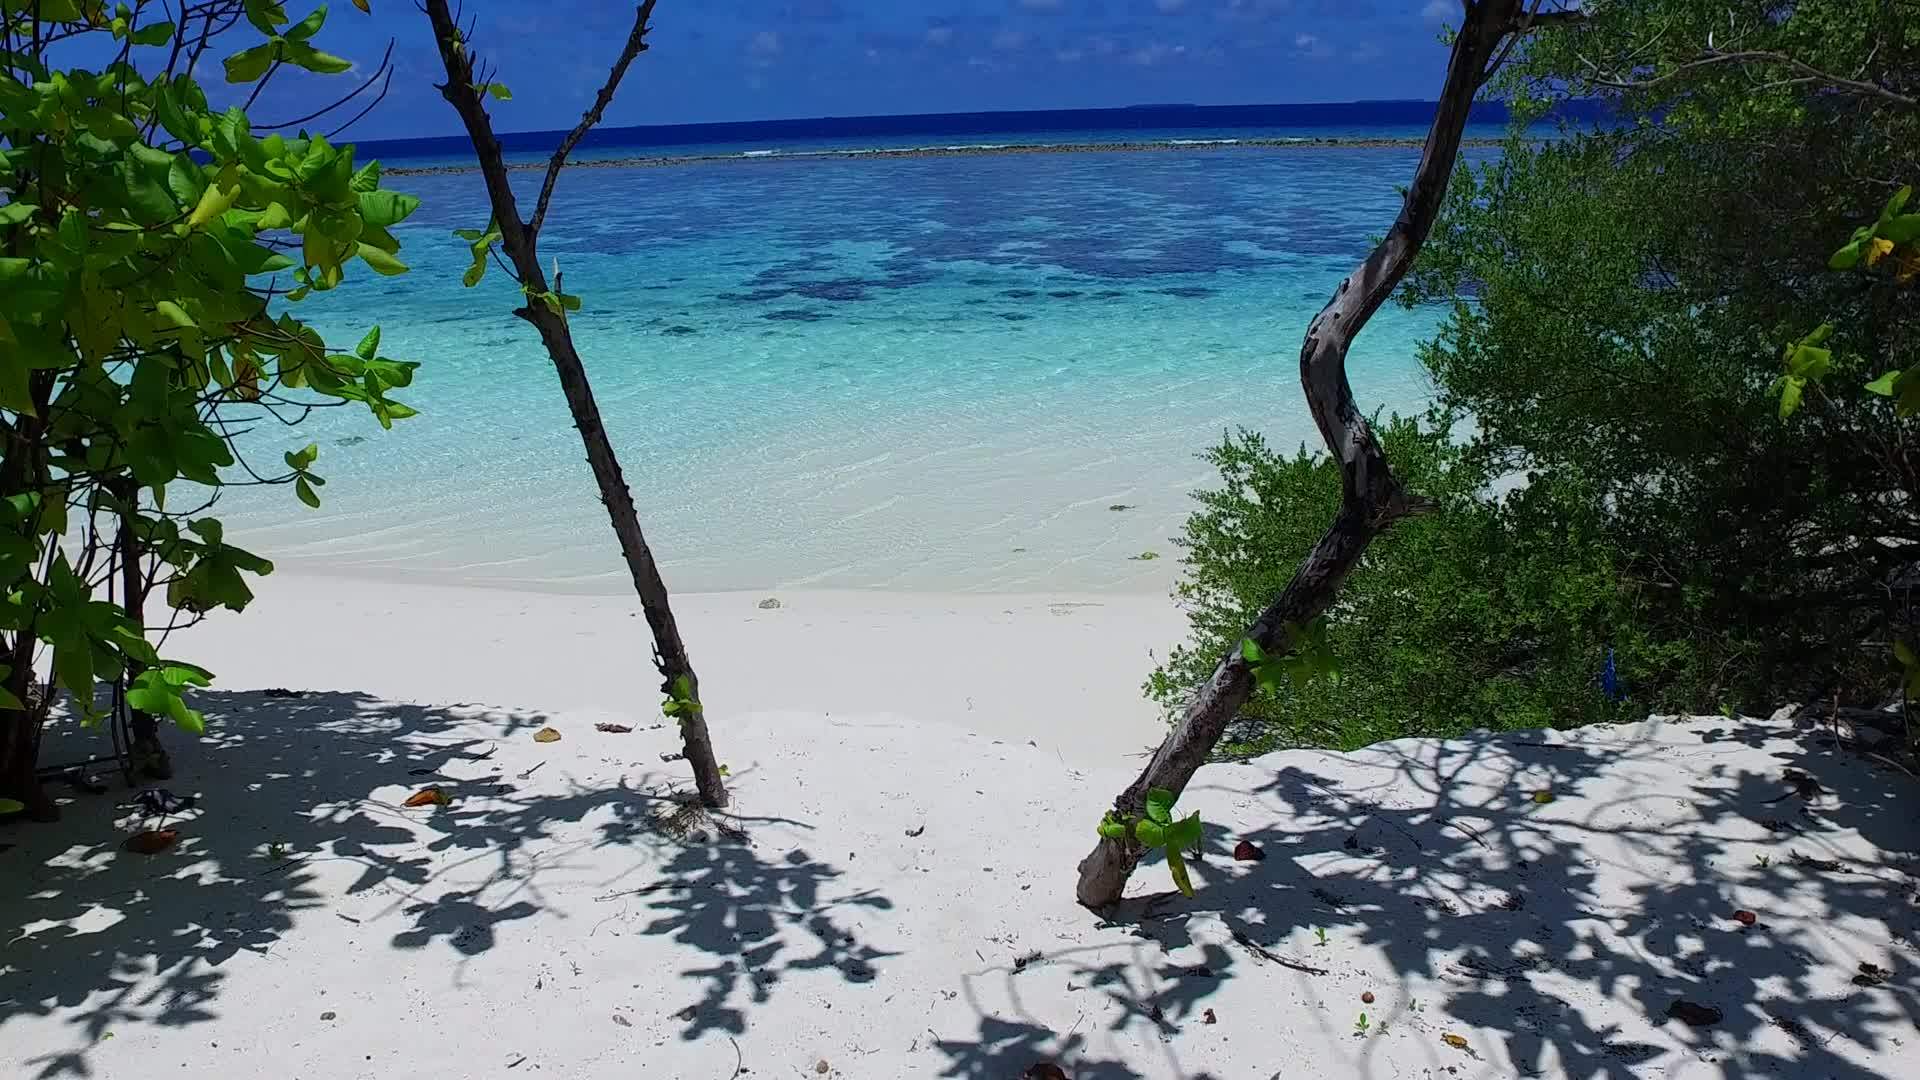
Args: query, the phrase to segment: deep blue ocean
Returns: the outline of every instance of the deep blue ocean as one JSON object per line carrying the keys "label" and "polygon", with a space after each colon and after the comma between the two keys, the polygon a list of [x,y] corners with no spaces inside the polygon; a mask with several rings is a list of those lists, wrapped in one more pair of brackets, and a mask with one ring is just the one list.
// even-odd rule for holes
{"label": "deep blue ocean", "polygon": [[[1170,151],[725,161],[654,168],[591,168],[564,173],[541,245],[585,304],[572,326],[654,546],[676,590],[836,588],[1064,593],[1165,588],[1177,566],[1176,536],[1210,470],[1197,456],[1231,427],[1255,427],[1283,448],[1316,438],[1299,392],[1297,357],[1306,321],[1394,216],[1417,149],[1213,146]],[[469,254],[451,229],[483,226],[488,215],[478,173],[395,176],[390,185],[420,195],[423,208],[399,230],[411,274],[387,280],[364,274],[300,307],[340,347],[378,321],[387,354],[423,363],[405,399],[423,414],[388,431],[344,409],[250,436],[263,454],[318,441],[326,505],[310,512],[283,489],[243,493],[226,505],[238,538],[290,569],[543,590],[613,592],[625,587],[618,556],[550,365],[532,330],[510,314],[520,296],[497,269],[476,289],[460,285]],[[832,121],[603,132],[584,156],[619,157],[888,146],[1419,135],[1428,105],[1389,103],[1300,113],[1171,109],[907,120]],[[1440,315],[1389,307],[1360,336],[1349,366],[1362,405],[1413,412],[1430,396],[1415,350]],[[365,147],[393,167],[458,164],[458,144],[428,140]],[[549,132],[507,140],[515,155],[535,160],[558,138]],[[519,172],[515,181],[528,208],[540,174]],[[1471,134],[1500,135],[1504,117],[1491,115]]]}

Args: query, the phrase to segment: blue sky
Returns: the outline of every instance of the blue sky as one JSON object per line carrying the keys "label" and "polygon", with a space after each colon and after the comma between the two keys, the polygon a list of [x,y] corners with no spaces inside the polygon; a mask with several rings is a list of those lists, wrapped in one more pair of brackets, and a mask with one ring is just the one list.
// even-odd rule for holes
{"label": "blue sky", "polygon": [[[1457,0],[658,0],[649,51],[636,62],[605,120],[610,126],[861,114],[1111,106],[1180,102],[1220,104],[1432,97],[1447,57],[1437,38],[1441,23],[1457,18]],[[492,105],[501,131],[570,127],[592,97],[630,24],[633,5],[616,0],[467,0],[465,12],[476,20],[475,44],[514,92],[514,100]],[[411,0],[371,0],[371,16],[337,0],[317,44],[372,69],[390,37],[395,41],[396,79],[388,101],[350,132],[361,139],[457,133],[457,119],[430,86],[440,74],[424,16]],[[253,111],[258,119],[298,106],[288,85],[266,95]],[[311,10],[303,0],[286,0],[295,19]],[[340,88],[352,74],[327,82]]]}

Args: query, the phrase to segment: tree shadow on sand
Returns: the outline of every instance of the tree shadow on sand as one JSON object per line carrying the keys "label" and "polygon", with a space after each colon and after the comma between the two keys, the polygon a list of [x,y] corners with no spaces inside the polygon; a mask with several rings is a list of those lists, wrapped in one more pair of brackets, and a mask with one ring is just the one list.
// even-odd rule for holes
{"label": "tree shadow on sand", "polygon": [[[1790,739],[1781,724],[1731,720],[1649,728],[1649,738],[1614,742],[1511,735],[1387,744],[1348,758],[1340,781],[1298,765],[1299,753],[1253,790],[1232,782],[1217,791],[1260,806],[1253,819],[1273,823],[1247,835],[1268,857],[1231,870],[1234,838],[1210,829],[1198,898],[1164,894],[1127,900],[1108,922],[1139,940],[1139,947],[1087,946],[1034,960],[1111,999],[1096,1022],[1140,1045],[1162,1031],[1166,1060],[1122,1062],[1089,1055],[1087,1031],[980,1010],[979,1038],[942,1040],[948,1076],[982,1079],[1055,1059],[1077,1080],[1169,1075],[1200,1079],[1174,1057],[1172,1033],[1203,1018],[1224,987],[1250,979],[1275,1006],[1265,1023],[1325,1024],[1316,1014],[1283,1009],[1273,996],[1288,979],[1326,987],[1356,973],[1338,950],[1314,947],[1314,930],[1372,951],[1368,980],[1391,968],[1373,1016],[1409,1042],[1356,1038],[1361,1069],[1387,1076],[1424,1068],[1484,1072],[1504,1057],[1519,1074],[1622,1080],[1662,1076],[1685,1063],[1690,1075],[1871,1080],[1887,1074],[1861,1061],[1894,1062],[1920,1037],[1920,891],[1920,795],[1911,779],[1835,745],[1831,735],[1804,726]],[[1635,783],[1635,773],[1682,747],[1704,767],[1684,786]],[[1435,987],[1428,1013],[1409,1006],[1391,984],[1395,976]],[[1669,1013],[1682,1000],[1719,1010],[1715,1023],[1694,1028]],[[1479,1044],[1458,1052],[1440,1041],[1448,1030],[1470,1031]],[[994,974],[1017,1007],[1021,969]],[[1713,764],[1718,747],[1741,750],[1743,766]],[[1753,745],[1771,748],[1765,771],[1753,770]],[[1814,779],[1820,791],[1786,781],[1792,770]],[[1750,907],[1759,919],[1751,929],[1732,916]],[[1277,1061],[1260,1074],[1293,1075]]]}
{"label": "tree shadow on sand", "polygon": [[[727,1003],[736,984],[750,979],[755,1001],[765,1001],[786,971],[834,967],[850,980],[869,976],[877,954],[834,921],[835,905],[888,905],[874,894],[829,901],[826,888],[841,872],[795,849],[764,861],[737,830],[754,819],[685,829],[685,804],[668,780],[629,765],[615,778],[584,784],[534,768],[513,772],[494,755],[503,739],[521,740],[549,722],[545,715],[460,706],[441,708],[392,703],[356,692],[201,694],[210,734],[197,742],[177,739],[175,793],[199,795],[195,810],[163,822],[133,810],[126,789],[76,797],[57,826],[8,830],[0,857],[0,1042],[22,1077],[95,1076],[91,1054],[105,1037],[144,1025],[177,1028],[221,1020],[227,960],[299,944],[299,932],[327,911],[356,926],[351,910],[380,917],[360,941],[404,951],[444,944],[465,964],[509,935],[538,934],[560,917],[551,889],[605,888],[608,902],[644,894],[654,915],[645,933],[667,934],[713,959],[711,965],[680,973],[705,991],[684,1016],[689,1040],[708,1030],[740,1032],[746,1019]],[[180,828],[178,847],[149,857],[121,850],[130,831],[159,823]],[[28,1047],[8,1030],[39,1017],[69,1030],[66,1048]],[[448,807],[404,808],[406,793],[430,783],[455,795]],[[610,846],[633,847],[635,858],[586,860],[585,853]]]}

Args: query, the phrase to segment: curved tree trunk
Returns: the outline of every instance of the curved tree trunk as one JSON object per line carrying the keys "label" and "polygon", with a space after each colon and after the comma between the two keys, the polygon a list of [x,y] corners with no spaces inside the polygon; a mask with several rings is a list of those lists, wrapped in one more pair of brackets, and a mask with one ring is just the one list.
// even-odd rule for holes
{"label": "curved tree trunk", "polygon": [[[1400,488],[1368,424],[1354,402],[1344,366],[1351,342],[1408,271],[1439,213],[1453,170],[1470,107],[1508,38],[1543,20],[1526,12],[1523,0],[1469,0],[1452,51],[1440,100],[1402,210],[1382,242],[1337,287],[1331,300],[1309,324],[1300,358],[1302,388],[1325,443],[1342,470],[1342,508],[1280,595],[1260,614],[1246,634],[1271,656],[1290,649],[1289,626],[1303,626],[1330,608],[1342,584],[1372,540],[1395,521],[1423,508]],[[1254,685],[1249,663],[1235,649],[1222,660],[1138,778],[1114,801],[1115,812],[1125,820],[1141,815],[1148,789],[1162,787],[1178,795],[1212,752],[1227,727],[1251,695]],[[1102,839],[1080,863],[1076,897],[1082,905],[1098,910],[1118,901],[1144,849],[1135,840]]]}
{"label": "curved tree trunk", "polygon": [[[638,2],[631,34],[595,101],[550,160],[532,221],[522,221],[501,150],[482,100],[483,89],[475,75],[473,53],[444,0],[427,0],[425,5],[448,80],[439,90],[461,117],[479,161],[505,252],[530,299],[514,313],[536,327],[550,356],[654,638],[654,662],[663,679],[662,692],[673,696],[676,682],[684,678],[692,702],[699,703],[698,681],[671,609],[668,590],[641,529],[631,495],[606,432],[583,364],[572,340],[565,314],[533,297],[559,291],[558,274],[550,286],[540,264],[536,242],[555,182],[570,150],[600,118],[632,60],[647,48],[644,39],[655,0]],[[679,716],[685,757],[693,770],[702,802],[710,808],[724,807],[728,798],[703,715],[698,710]]]}

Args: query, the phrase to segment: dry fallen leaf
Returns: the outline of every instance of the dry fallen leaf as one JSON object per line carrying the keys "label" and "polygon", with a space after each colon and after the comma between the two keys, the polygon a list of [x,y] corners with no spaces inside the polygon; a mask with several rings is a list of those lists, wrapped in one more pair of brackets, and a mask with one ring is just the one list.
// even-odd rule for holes
{"label": "dry fallen leaf", "polygon": [[620,734],[629,733],[633,730],[631,726],[616,723],[606,722],[596,723],[596,730],[602,732]]}
{"label": "dry fallen leaf", "polygon": [[1468,1042],[1465,1038],[1455,1034],[1447,1033],[1442,1036],[1443,1041],[1452,1048],[1459,1050],[1466,1050],[1468,1047]]}
{"label": "dry fallen leaf", "polygon": [[1259,847],[1250,841],[1243,839],[1237,843],[1233,852],[1234,859],[1238,861],[1259,861],[1264,860],[1265,854]]}
{"label": "dry fallen leaf", "polygon": [[1734,912],[1732,917],[1744,927],[1753,927],[1757,922],[1757,916],[1753,911],[1741,909]]}
{"label": "dry fallen leaf", "polygon": [[419,789],[404,802],[404,807],[413,808],[433,805],[442,806],[450,805],[451,800],[447,793],[439,787],[430,785]]}
{"label": "dry fallen leaf", "polygon": [[560,741],[561,733],[549,726],[541,729],[532,736],[535,742],[542,743],[550,743]]}
{"label": "dry fallen leaf", "polygon": [[178,831],[172,829],[146,830],[132,835],[123,842],[123,849],[136,853],[148,855],[156,854],[173,846],[178,841]]}

